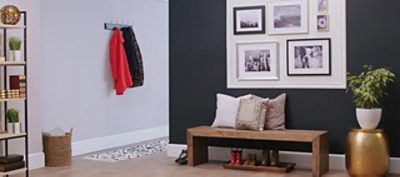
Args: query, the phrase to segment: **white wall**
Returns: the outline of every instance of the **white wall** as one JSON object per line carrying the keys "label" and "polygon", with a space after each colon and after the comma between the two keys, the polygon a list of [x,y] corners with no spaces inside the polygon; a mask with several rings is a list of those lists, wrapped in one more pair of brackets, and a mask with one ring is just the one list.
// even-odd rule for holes
{"label": "white wall", "polygon": [[[43,129],[47,130],[60,126],[64,128],[74,127],[73,141],[77,142],[107,136],[168,125],[168,4],[164,1],[154,0],[41,0],[40,6],[41,30],[41,38],[40,49],[41,53],[39,73],[41,81],[41,86],[36,88],[41,96],[36,105],[39,103]],[[113,82],[111,77],[108,53],[108,44],[112,31],[104,31],[103,23],[114,20],[132,23],[143,55],[145,76],[145,86],[138,88],[130,89],[122,96],[116,96],[113,90]]]}
{"label": "white wall", "polygon": [[[45,95],[44,92],[40,92],[42,89],[40,82],[40,77],[38,71],[42,70],[41,69],[39,48],[40,44],[40,35],[39,0],[2,0],[0,3],[0,7],[3,7],[5,5],[12,4],[18,6],[20,10],[28,11],[28,61],[29,59],[28,68],[28,75],[29,83],[28,87],[29,97],[29,129],[29,142],[30,148],[29,148],[31,155],[42,151],[41,134],[41,105],[37,104],[38,100]],[[14,152],[22,153],[24,148],[22,139],[18,140],[11,141],[10,148],[11,151]],[[14,70],[9,73],[19,72]],[[12,104],[12,106],[17,106],[17,104]],[[20,113],[23,115],[23,112]]]}

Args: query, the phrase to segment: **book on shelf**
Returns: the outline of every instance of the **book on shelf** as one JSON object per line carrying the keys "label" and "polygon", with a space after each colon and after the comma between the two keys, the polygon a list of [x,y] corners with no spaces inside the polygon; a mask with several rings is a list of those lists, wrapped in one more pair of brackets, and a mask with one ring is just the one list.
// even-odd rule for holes
{"label": "book on shelf", "polygon": [[22,162],[24,157],[22,156],[24,155],[11,154],[7,156],[0,156],[0,164],[7,164],[19,162]]}
{"label": "book on shelf", "polygon": [[18,94],[17,92],[13,92],[10,96],[8,95],[6,95],[12,98],[14,98],[18,97],[22,98],[26,97],[26,76],[22,75],[11,75],[10,78],[10,90],[14,90],[17,91],[18,89]]}
{"label": "book on shelf", "polygon": [[19,162],[17,162],[6,164],[0,164],[0,172],[6,172],[15,170],[20,169],[25,167],[25,162],[23,161]]}

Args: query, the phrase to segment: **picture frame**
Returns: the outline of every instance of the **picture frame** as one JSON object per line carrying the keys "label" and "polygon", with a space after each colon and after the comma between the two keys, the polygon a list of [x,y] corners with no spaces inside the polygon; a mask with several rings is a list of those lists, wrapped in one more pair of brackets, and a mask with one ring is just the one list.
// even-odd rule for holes
{"label": "picture frame", "polygon": [[237,74],[237,78],[239,81],[254,80],[279,80],[279,43],[274,41],[263,41],[261,42],[239,42],[236,44],[237,52],[237,56],[236,60],[237,64],[236,72]]}
{"label": "picture frame", "polygon": [[331,76],[331,38],[318,38],[316,39],[297,39],[287,40],[287,75],[290,76]]}
{"label": "picture frame", "polygon": [[268,19],[269,33],[270,35],[285,34],[305,34],[309,33],[309,11],[308,13],[309,5],[308,0],[272,0],[268,2]]}
{"label": "picture frame", "polygon": [[233,9],[234,31],[234,35],[255,34],[265,34],[265,25],[265,6],[246,6],[244,7],[234,7]]}
{"label": "picture frame", "polygon": [[317,0],[317,5],[318,13],[321,14],[326,14],[328,13],[329,5],[329,0]]}
{"label": "picture frame", "polygon": [[321,32],[325,32],[329,31],[330,22],[329,20],[329,16],[327,15],[317,15],[317,31]]}

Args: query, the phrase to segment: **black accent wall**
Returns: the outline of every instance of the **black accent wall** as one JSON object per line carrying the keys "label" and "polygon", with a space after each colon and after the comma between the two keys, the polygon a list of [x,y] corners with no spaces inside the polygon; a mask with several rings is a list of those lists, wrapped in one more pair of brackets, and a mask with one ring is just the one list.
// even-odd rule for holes
{"label": "black accent wall", "polygon": [[[216,93],[223,93],[238,96],[250,93],[266,97],[274,97],[285,91],[288,95],[286,110],[286,127],[290,129],[313,129],[330,130],[330,143],[331,153],[344,153],[346,136],[349,129],[358,127],[355,116],[355,107],[352,102],[351,95],[346,95],[344,90],[311,90],[304,89],[300,90],[292,89],[285,90],[257,89],[227,89],[226,84],[226,0],[171,0],[169,4],[170,38],[170,142],[174,144],[186,144],[186,129],[198,125],[211,125],[215,116],[216,100]],[[400,77],[400,22],[398,18],[400,14],[400,0],[347,0],[347,25],[348,71],[359,72],[362,64],[370,64],[377,67],[388,66]],[[398,78],[395,83],[388,89],[389,95],[382,100],[384,111],[380,127],[385,130],[389,138],[392,156],[400,157],[400,84]],[[214,140],[213,144],[250,146],[260,148],[269,145],[245,141],[239,143],[235,142]],[[308,146],[300,144],[278,144],[286,149],[301,150],[309,150]]]}

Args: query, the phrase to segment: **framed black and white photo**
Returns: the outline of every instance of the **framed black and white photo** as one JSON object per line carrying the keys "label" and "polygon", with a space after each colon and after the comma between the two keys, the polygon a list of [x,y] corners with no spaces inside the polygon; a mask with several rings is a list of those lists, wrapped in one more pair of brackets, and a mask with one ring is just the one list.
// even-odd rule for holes
{"label": "framed black and white photo", "polygon": [[329,31],[329,20],[328,15],[317,15],[317,30],[321,32],[325,32]]}
{"label": "framed black and white photo", "polygon": [[268,12],[269,34],[297,34],[308,33],[308,0],[273,0],[268,2]]}
{"label": "framed black and white photo", "polygon": [[287,72],[288,76],[309,75],[331,75],[331,42],[330,38],[323,38],[319,39],[305,39],[287,40]]}
{"label": "framed black and white photo", "polygon": [[237,78],[240,80],[279,80],[278,73],[279,68],[278,64],[279,60],[278,47],[279,47],[277,42],[267,42],[245,43],[237,43]]}
{"label": "framed black and white photo", "polygon": [[317,0],[318,9],[318,13],[323,14],[327,14],[328,12],[328,0]]}
{"label": "framed black and white photo", "polygon": [[265,6],[251,6],[247,7],[235,7],[234,10],[234,33],[235,35],[246,34],[265,34]]}

